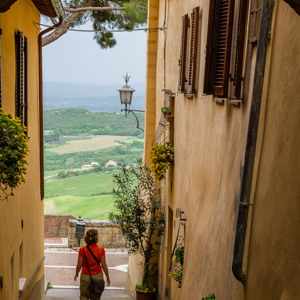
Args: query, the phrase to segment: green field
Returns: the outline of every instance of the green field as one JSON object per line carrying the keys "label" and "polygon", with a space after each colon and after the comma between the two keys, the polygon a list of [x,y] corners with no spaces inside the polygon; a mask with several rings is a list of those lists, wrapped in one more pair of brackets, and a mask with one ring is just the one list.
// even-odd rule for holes
{"label": "green field", "polygon": [[[76,217],[81,216],[86,219],[100,219],[105,220],[108,218],[108,214],[113,208],[113,201],[112,192],[113,186],[112,177],[112,173],[107,174],[102,172],[96,173],[84,173],[82,170],[81,175],[67,178],[61,179],[54,175],[45,180],[45,214],[71,214]],[[115,169],[114,173],[119,172],[119,169]]]}
{"label": "green field", "polygon": [[132,137],[126,136],[114,136],[102,135],[98,135],[96,136],[87,136],[88,138],[76,140],[71,140],[67,142],[63,145],[56,146],[51,148],[48,148],[48,150],[59,154],[72,153],[80,152],[85,151],[90,151],[122,145],[117,141],[122,141],[130,138]]}
{"label": "green field", "polygon": [[[120,168],[111,167],[105,168],[106,161],[112,160],[124,166],[136,163],[137,159],[142,158],[144,145],[143,133],[135,128],[135,121],[122,115],[114,113],[92,113],[83,109],[60,109],[44,111],[44,143],[45,191],[44,210],[45,214],[70,214],[76,217],[80,216],[85,219],[107,220],[109,212],[113,210],[113,199],[112,190],[114,186],[112,173],[120,172]],[[91,170],[81,171],[82,165],[90,164],[95,161],[100,165]],[[141,113],[142,121],[144,116]]]}

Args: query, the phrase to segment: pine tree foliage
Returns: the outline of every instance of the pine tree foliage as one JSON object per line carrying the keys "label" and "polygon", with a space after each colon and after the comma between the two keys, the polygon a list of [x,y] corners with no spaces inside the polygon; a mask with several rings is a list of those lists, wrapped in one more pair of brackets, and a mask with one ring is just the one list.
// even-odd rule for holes
{"label": "pine tree foliage", "polygon": [[[94,38],[100,47],[104,49],[114,47],[117,43],[113,33],[106,31],[113,30],[131,30],[145,24],[147,20],[147,0],[69,0],[65,0],[63,4],[66,11],[66,17],[61,26],[56,29],[51,33],[43,38],[43,46],[47,45],[66,33],[69,28],[74,28],[79,25],[83,25],[87,22],[91,22],[92,26],[95,31]],[[73,12],[69,12],[68,9],[77,9],[80,8],[87,8],[87,10]],[[93,10],[93,9],[104,8],[111,8],[111,10]],[[121,8],[123,10],[113,10]]]}

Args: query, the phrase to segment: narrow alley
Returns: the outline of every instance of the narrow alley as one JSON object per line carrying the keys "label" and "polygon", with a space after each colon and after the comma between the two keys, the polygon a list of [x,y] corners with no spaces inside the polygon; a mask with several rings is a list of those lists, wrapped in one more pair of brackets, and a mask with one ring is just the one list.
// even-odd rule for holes
{"label": "narrow alley", "polygon": [[[67,239],[59,238],[47,238],[45,241],[45,283],[50,287],[47,290],[44,300],[72,300],[79,299],[79,279],[74,283],[74,276],[78,252],[75,250],[67,247]],[[131,299],[131,297],[125,293],[125,287],[128,262],[128,255],[125,251],[114,249],[106,249],[106,258],[109,269],[111,280],[111,287],[106,287],[101,299],[105,300],[118,299]]]}

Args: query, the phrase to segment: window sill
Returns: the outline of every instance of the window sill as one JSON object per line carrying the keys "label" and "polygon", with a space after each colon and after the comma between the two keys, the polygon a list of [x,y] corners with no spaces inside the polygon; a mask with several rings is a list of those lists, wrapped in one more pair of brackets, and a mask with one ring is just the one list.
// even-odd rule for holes
{"label": "window sill", "polygon": [[228,104],[236,106],[240,106],[241,102],[242,104],[242,99],[230,99],[229,97],[229,101]]}
{"label": "window sill", "polygon": [[187,93],[186,95],[188,99],[193,99],[193,98],[195,94],[193,93]]}
{"label": "window sill", "polygon": [[218,104],[225,104],[225,99],[227,98],[222,98],[214,97],[212,100],[212,101],[217,103]]}

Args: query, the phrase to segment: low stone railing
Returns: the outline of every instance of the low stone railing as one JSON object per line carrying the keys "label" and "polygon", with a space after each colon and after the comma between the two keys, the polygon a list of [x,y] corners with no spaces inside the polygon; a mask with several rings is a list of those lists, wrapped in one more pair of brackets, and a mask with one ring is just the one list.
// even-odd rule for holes
{"label": "low stone railing", "polygon": [[[85,232],[90,229],[97,229],[99,233],[98,239],[98,244],[105,248],[126,248],[126,241],[124,237],[120,232],[119,227],[115,225],[109,221],[87,220],[82,220],[86,225]],[[69,226],[68,243],[69,247],[78,247],[78,239],[75,238],[76,224],[76,220],[69,220]],[[86,244],[82,238],[80,241],[80,247]]]}

